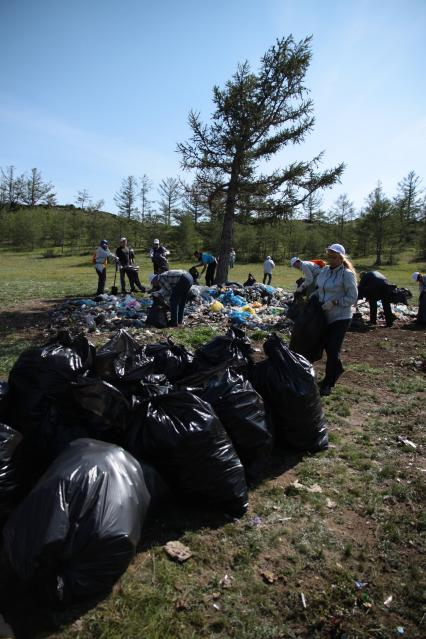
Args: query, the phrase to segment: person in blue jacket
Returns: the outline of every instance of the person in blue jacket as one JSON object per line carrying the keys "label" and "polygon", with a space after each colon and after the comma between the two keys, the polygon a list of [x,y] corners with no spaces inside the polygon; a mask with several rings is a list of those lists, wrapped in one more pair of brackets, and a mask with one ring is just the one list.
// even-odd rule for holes
{"label": "person in blue jacket", "polygon": [[347,330],[350,324],[353,312],[352,307],[357,304],[358,295],[356,275],[354,267],[348,258],[344,247],[340,244],[334,243],[327,248],[327,257],[328,265],[321,269],[316,281],[317,289],[312,295],[317,295],[326,317],[327,329],[325,340],[325,350],[327,355],[325,376],[320,385],[320,395],[329,395],[337,380],[344,371],[340,356],[341,347]]}
{"label": "person in blue jacket", "polygon": [[211,286],[214,284],[216,267],[217,265],[217,260],[214,256],[209,253],[200,251],[194,251],[194,257],[198,258],[198,263],[194,265],[196,267],[202,267],[200,274],[201,276],[205,272],[205,280],[207,286]]}

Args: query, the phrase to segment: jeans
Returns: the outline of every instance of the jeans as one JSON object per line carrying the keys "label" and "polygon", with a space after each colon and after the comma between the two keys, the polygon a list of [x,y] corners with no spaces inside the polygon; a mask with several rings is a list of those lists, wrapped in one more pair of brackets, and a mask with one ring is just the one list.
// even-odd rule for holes
{"label": "jeans", "polygon": [[193,278],[188,274],[182,274],[173,289],[170,298],[171,326],[176,326],[182,324],[185,305],[187,301],[190,289],[193,283]]}
{"label": "jeans", "polygon": [[338,378],[344,371],[340,357],[340,352],[344,337],[351,321],[349,318],[344,320],[339,320],[327,325],[325,340],[325,349],[327,356],[325,377],[323,383],[324,385],[332,387],[334,386]]}
{"label": "jeans", "polygon": [[98,276],[98,284],[97,291],[96,295],[100,295],[104,293],[104,291],[106,280],[106,269],[104,266],[101,272],[97,269],[96,268],[96,272]]}
{"label": "jeans", "polygon": [[[390,302],[385,299],[381,299],[382,304],[386,322],[386,324],[388,327],[392,326],[394,319],[392,311]],[[377,318],[377,301],[379,300],[373,299],[368,299],[370,310],[370,321],[372,324],[376,324]]]}
{"label": "jeans", "polygon": [[[264,273],[263,282],[263,284],[271,285],[272,275],[271,273]],[[268,282],[266,282],[266,281],[268,277]]]}
{"label": "jeans", "polygon": [[205,277],[206,285],[211,287],[214,283],[216,267],[216,261],[209,263],[207,266]]}

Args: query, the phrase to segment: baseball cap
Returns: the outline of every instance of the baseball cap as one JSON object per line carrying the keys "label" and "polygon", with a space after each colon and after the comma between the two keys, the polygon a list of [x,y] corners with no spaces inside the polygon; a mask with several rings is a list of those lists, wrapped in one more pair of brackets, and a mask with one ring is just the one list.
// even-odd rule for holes
{"label": "baseball cap", "polygon": [[331,251],[340,254],[341,256],[345,256],[347,254],[343,245],[336,243],[334,243],[327,247],[328,252],[329,251]]}
{"label": "baseball cap", "polygon": [[106,245],[108,244],[108,240],[104,239],[103,238],[100,242],[100,244],[106,244]]}
{"label": "baseball cap", "polygon": [[414,272],[411,277],[413,281],[417,281],[419,275],[421,275],[421,273],[419,272]]}
{"label": "baseball cap", "polygon": [[127,238],[126,237],[122,237],[121,239],[120,237],[120,242],[127,241]]}
{"label": "baseball cap", "polygon": [[159,239],[154,239],[154,242],[152,243],[156,244],[160,244],[160,243]]}
{"label": "baseball cap", "polygon": [[292,257],[290,261],[290,266],[293,267],[296,262],[301,260],[297,257]]}

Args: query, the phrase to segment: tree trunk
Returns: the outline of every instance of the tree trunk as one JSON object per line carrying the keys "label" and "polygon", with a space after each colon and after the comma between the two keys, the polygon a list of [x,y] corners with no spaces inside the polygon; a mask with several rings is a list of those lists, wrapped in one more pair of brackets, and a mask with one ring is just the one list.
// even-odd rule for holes
{"label": "tree trunk", "polygon": [[234,219],[237,193],[238,191],[238,176],[239,172],[237,168],[237,164],[235,161],[234,164],[228,189],[225,207],[225,212],[222,229],[220,246],[219,259],[215,280],[218,285],[224,284],[228,280],[229,261],[230,251],[233,244]]}

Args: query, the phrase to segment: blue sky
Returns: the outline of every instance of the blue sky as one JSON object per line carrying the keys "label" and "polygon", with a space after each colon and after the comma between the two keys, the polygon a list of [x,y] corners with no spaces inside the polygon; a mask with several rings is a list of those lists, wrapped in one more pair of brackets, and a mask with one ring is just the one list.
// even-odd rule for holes
{"label": "blue sky", "polygon": [[174,177],[181,173],[175,145],[191,136],[187,121],[189,109],[199,110],[206,121],[212,110],[212,86],[224,84],[233,74],[238,63],[247,59],[255,70],[263,53],[279,38],[292,33],[297,40],[313,34],[313,59],[305,81],[315,105],[316,127],[302,146],[287,150],[273,160],[271,166],[284,165],[294,158],[309,159],[324,149],[324,168],[344,161],[347,167],[341,184],[325,192],[324,204],[330,207],[340,194],[345,192],[358,208],[380,179],[388,196],[394,195],[398,182],[412,169],[426,182],[426,101],[425,78],[426,42],[426,0],[159,0],[152,2],[138,0],[0,0],[0,49],[2,66],[0,89],[0,166],[15,165],[19,174],[37,166],[46,178],[54,183],[60,203],[73,202],[78,191],[86,187],[94,199],[104,198],[107,210],[115,211],[113,197],[125,176],[147,174],[155,184],[150,198],[158,199],[157,186],[163,177]]}

